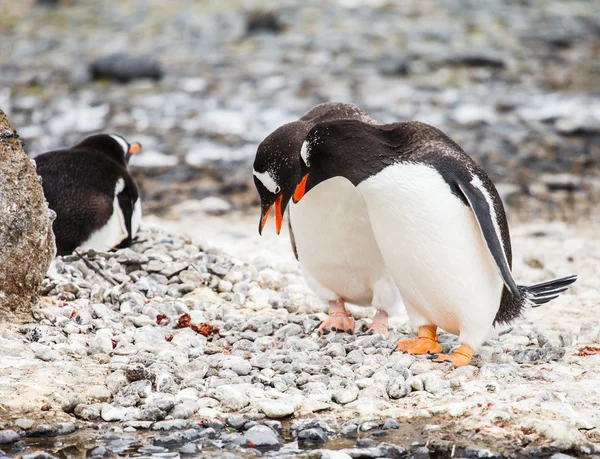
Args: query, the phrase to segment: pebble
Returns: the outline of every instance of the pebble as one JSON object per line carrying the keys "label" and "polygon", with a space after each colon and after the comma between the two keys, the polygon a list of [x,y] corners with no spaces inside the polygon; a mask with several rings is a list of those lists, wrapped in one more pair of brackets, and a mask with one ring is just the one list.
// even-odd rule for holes
{"label": "pebble", "polygon": [[249,429],[244,433],[243,437],[246,442],[250,442],[257,447],[271,447],[279,445],[280,441],[278,435],[275,431],[268,427],[264,425],[255,425]]}
{"label": "pebble", "polygon": [[327,433],[323,429],[317,428],[310,428],[299,431],[297,437],[299,442],[310,443],[324,443],[327,441],[328,437]]}
{"label": "pebble", "polygon": [[290,400],[281,399],[277,400],[271,399],[262,399],[255,403],[255,406],[268,417],[273,418],[281,418],[292,415],[295,407],[293,402]]}
{"label": "pebble", "polygon": [[0,444],[4,444],[13,443],[17,441],[20,438],[17,432],[10,430],[0,430]]}

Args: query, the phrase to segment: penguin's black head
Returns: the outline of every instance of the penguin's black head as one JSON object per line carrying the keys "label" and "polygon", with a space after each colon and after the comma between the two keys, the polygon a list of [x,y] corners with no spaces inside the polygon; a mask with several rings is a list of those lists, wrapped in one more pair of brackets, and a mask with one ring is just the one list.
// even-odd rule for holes
{"label": "penguin's black head", "polygon": [[87,137],[80,142],[76,147],[82,147],[104,152],[107,154],[112,156],[116,161],[125,165],[129,163],[131,156],[139,152],[142,146],[137,142],[129,143],[121,136],[116,134],[98,134]]}
{"label": "penguin's black head", "polygon": [[253,173],[255,185],[260,196],[261,204],[261,214],[259,224],[259,234],[261,234],[266,223],[271,209],[275,207],[276,230],[279,235],[281,229],[284,212],[301,178],[301,165],[300,152],[304,138],[310,126],[301,121],[296,121],[282,126],[271,134],[259,145],[253,167]]}

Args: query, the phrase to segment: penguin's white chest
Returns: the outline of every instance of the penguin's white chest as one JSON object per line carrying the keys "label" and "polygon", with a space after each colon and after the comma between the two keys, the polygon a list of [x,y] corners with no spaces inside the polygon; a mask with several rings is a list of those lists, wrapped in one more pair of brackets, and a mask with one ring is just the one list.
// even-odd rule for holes
{"label": "penguin's white chest", "polygon": [[499,307],[503,283],[481,234],[472,210],[452,193],[449,186],[434,168],[421,164],[400,163],[386,168],[358,185],[359,190],[365,199],[376,239],[388,267],[392,273],[414,325],[434,324],[450,332],[463,334],[482,328],[487,335]]}
{"label": "penguin's white chest", "polygon": [[372,302],[375,289],[379,302],[390,308],[398,298],[397,290],[386,268],[372,230],[364,200],[356,188],[344,178],[336,177],[322,183],[307,193],[299,203],[290,207],[290,217],[300,264],[310,287],[324,300],[332,300],[341,298],[355,304],[368,305]]}
{"label": "penguin's white chest", "polygon": [[[93,232],[90,236],[80,247],[84,249],[93,249],[101,251],[106,251],[110,250],[127,238],[128,233],[124,215],[118,201],[118,195],[124,188],[125,184],[123,179],[119,179],[116,185],[114,198],[112,208],[112,213],[103,227]],[[136,206],[134,213],[136,219],[135,226],[136,224],[135,232],[139,226],[139,220],[141,220],[141,206]]]}

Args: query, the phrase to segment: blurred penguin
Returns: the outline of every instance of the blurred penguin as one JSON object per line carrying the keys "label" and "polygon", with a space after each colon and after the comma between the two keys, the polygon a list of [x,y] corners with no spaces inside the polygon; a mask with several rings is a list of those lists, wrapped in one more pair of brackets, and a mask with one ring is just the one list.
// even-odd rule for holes
{"label": "blurred penguin", "polygon": [[139,228],[142,214],[138,189],[128,170],[129,158],[141,149],[140,143],[128,143],[123,137],[113,134],[97,134],[86,138],[71,148],[52,151],[40,155],[35,158],[38,173],[41,177],[43,189],[50,208],[55,211],[57,215],[53,225],[57,248],[57,255],[69,255],[77,248],[105,251],[130,246]]}

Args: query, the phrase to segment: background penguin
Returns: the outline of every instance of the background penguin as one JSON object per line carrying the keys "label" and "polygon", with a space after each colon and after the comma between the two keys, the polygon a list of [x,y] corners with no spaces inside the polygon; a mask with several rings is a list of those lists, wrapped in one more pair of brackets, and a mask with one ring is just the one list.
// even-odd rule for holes
{"label": "background penguin", "polygon": [[351,181],[365,200],[375,237],[385,260],[399,288],[412,324],[418,331],[418,339],[398,341],[398,349],[414,354],[439,353],[442,349],[436,337],[436,327],[459,335],[460,347],[451,355],[436,355],[435,361],[449,361],[458,367],[471,361],[473,351],[485,340],[495,323],[506,323],[519,317],[527,305],[538,306],[555,298],[577,279],[575,275],[528,287],[516,285],[511,273],[511,245],[505,212],[497,190],[483,170],[457,145],[438,129],[419,122],[397,123],[377,126],[354,120],[340,120],[315,125],[308,135],[302,151],[309,177],[303,180],[295,197],[301,200],[304,193],[315,187],[304,199],[317,190],[316,185],[339,175]]}
{"label": "background penguin", "polygon": [[140,144],[136,143],[129,144],[123,137],[116,135],[101,134],[87,137],[72,148],[48,152],[35,157],[37,172],[42,178],[42,186],[50,208],[56,212],[57,216],[53,224],[53,230],[55,235],[58,255],[69,255],[78,247],[106,251],[116,247],[125,247],[130,245],[138,230],[141,220],[141,205],[137,188],[128,171],[129,157],[140,150]]}
{"label": "background penguin", "polygon": [[[342,178],[334,178],[324,183],[300,204],[290,206],[290,236],[294,250],[308,284],[321,300],[329,302],[329,317],[319,327],[320,332],[326,327],[350,332],[354,330],[354,321],[345,310],[345,302],[378,308],[373,323],[369,326],[370,330],[388,336],[388,313],[396,313],[402,304],[398,291],[385,265],[374,238],[364,203],[354,186]],[[335,119],[357,119],[367,122],[375,122],[355,105],[336,103],[326,103],[313,108],[297,121],[282,126],[267,137],[259,146],[254,164],[254,181],[261,198],[261,216],[259,224],[259,233],[263,229],[271,209],[275,208],[276,230],[280,231],[284,212],[300,179],[301,157],[301,146],[310,128],[319,122]]]}

